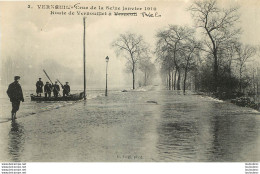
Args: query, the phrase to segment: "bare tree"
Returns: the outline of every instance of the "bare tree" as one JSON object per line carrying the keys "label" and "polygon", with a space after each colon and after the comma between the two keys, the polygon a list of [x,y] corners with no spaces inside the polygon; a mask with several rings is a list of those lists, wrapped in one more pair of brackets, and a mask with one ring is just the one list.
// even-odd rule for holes
{"label": "bare tree", "polygon": [[195,41],[195,38],[191,38],[186,42],[188,43],[184,44],[182,49],[181,50],[181,54],[184,59],[183,65],[184,67],[184,74],[183,87],[183,91],[185,95],[186,85],[187,74],[192,68],[193,65],[194,67],[196,62],[195,58],[199,56],[199,52],[201,47],[201,45],[200,43]]}
{"label": "bare tree", "polygon": [[[163,39],[158,39],[157,43],[156,44],[156,49],[155,54],[156,52],[157,57],[156,61],[161,64],[161,74],[162,72],[166,74],[167,74],[167,86],[169,90],[171,90],[174,85],[174,89],[175,91],[175,86],[172,81],[173,81],[173,77],[170,72],[174,70],[174,60],[172,55],[171,54],[169,47],[165,42]],[[158,37],[161,32],[160,32],[157,35]]]}
{"label": "bare tree", "polygon": [[238,9],[237,7],[226,9],[222,9],[217,6],[216,0],[205,0],[201,1],[196,1],[189,7],[189,11],[191,11],[192,16],[195,21],[196,27],[203,29],[203,33],[207,37],[204,43],[206,47],[205,51],[212,54],[214,60],[213,67],[213,78],[215,83],[215,87],[214,91],[216,91],[218,86],[218,73],[219,63],[218,65],[219,59],[219,51],[224,48],[226,43],[231,40],[235,38],[240,31],[239,29],[235,28],[235,23],[239,20]]}
{"label": "bare tree", "polygon": [[[166,53],[167,51],[167,57],[168,55],[170,61],[166,62],[170,65],[174,64],[173,65],[172,70],[175,69],[175,76],[174,80],[177,80],[176,79],[176,73],[178,73],[177,88],[177,90],[180,90],[181,72],[181,62],[182,60],[180,56],[179,52],[182,47],[183,42],[187,40],[194,34],[194,30],[191,29],[186,27],[182,27],[174,25],[170,25],[168,29],[158,32],[157,35],[158,40],[157,42],[158,48],[162,48]],[[170,68],[169,70],[169,78],[171,77]],[[174,90],[175,88],[175,81],[174,82]]]}
{"label": "bare tree", "polygon": [[133,78],[133,89],[135,89],[135,72],[137,69],[137,64],[138,62],[142,57],[144,53],[146,55],[149,50],[147,44],[148,43],[145,43],[142,36],[141,35],[139,36],[133,33],[127,33],[125,34],[120,34],[120,35],[112,44],[112,48],[113,46],[116,50],[117,56],[120,55],[127,59],[127,63],[131,66],[131,70]]}
{"label": "bare tree", "polygon": [[239,89],[241,93],[242,91],[242,78],[244,70],[246,63],[247,62],[249,58],[253,57],[256,53],[256,49],[254,47],[247,45],[237,44],[235,47],[237,53],[237,57],[238,56],[236,60],[237,60],[239,71]]}

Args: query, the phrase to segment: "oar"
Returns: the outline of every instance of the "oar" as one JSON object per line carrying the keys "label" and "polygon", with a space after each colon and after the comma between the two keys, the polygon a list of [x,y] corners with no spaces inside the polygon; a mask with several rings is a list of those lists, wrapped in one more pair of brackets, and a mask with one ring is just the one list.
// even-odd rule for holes
{"label": "oar", "polygon": [[[62,85],[62,84],[57,78],[58,83],[59,82],[63,89],[64,89],[64,85]],[[68,93],[69,94],[71,93],[66,89],[65,89]]]}
{"label": "oar", "polygon": [[[53,87],[53,83],[45,70],[43,69],[44,72],[47,77],[50,81]],[[55,88],[58,92],[59,96],[61,96],[59,92],[56,87]]]}

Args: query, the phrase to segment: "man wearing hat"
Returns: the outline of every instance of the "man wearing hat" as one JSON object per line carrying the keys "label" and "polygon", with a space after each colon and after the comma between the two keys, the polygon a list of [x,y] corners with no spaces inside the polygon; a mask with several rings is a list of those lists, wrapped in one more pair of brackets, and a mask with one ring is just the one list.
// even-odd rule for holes
{"label": "man wearing hat", "polygon": [[55,81],[55,84],[53,86],[53,93],[55,98],[57,98],[60,90],[60,88],[57,81]]}
{"label": "man wearing hat", "polygon": [[45,98],[49,97],[50,98],[51,97],[52,85],[48,82],[47,81],[44,87],[45,97]]}
{"label": "man wearing hat", "polygon": [[22,89],[20,84],[19,83],[20,78],[19,76],[15,76],[14,78],[14,82],[10,84],[8,88],[7,93],[9,97],[11,102],[12,102],[12,107],[11,116],[12,120],[16,119],[16,113],[19,109],[20,103],[20,101],[24,102],[24,99]]}
{"label": "man wearing hat", "polygon": [[68,96],[70,92],[70,85],[69,87],[68,82],[66,82],[66,83],[63,87],[62,85],[63,91],[63,97],[65,97],[65,95]]}
{"label": "man wearing hat", "polygon": [[41,78],[38,79],[40,80],[36,82],[36,90],[37,96],[41,96],[41,93],[43,93],[43,89],[42,89],[44,85],[42,81],[41,82]]}

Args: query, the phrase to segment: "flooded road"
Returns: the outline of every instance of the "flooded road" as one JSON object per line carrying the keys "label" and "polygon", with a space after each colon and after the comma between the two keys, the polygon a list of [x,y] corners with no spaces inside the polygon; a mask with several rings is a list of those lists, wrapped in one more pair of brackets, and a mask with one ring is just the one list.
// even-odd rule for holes
{"label": "flooded road", "polygon": [[[63,107],[54,107],[44,112],[32,109],[35,114],[26,114],[23,117],[23,105],[18,113],[18,119],[15,123],[7,122],[0,123],[0,161],[47,162],[57,161],[60,162],[82,162],[93,161],[95,162],[106,161],[112,162],[117,161],[132,161],[136,162],[165,161],[177,162],[181,161],[200,162],[259,161],[260,157],[259,147],[260,139],[260,113],[249,108],[242,108],[227,102],[216,100],[209,97],[190,94],[184,95],[180,92],[163,90],[155,88],[155,87],[148,91],[141,91],[117,92],[109,93],[108,97],[100,96],[84,101],[62,105]],[[29,103],[34,108],[41,108],[41,103]]]}

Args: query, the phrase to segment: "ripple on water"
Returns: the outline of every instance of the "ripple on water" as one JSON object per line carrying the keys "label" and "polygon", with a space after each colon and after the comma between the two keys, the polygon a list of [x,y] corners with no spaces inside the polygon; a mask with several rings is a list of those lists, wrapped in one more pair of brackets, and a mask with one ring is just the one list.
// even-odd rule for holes
{"label": "ripple on water", "polygon": [[[195,95],[183,95],[174,91],[141,91],[137,92],[129,92],[123,93],[119,92],[106,97],[100,96],[84,102],[58,103],[28,103],[23,105],[18,118],[16,125],[11,125],[11,122],[1,123],[1,140],[0,154],[3,154],[4,158],[13,161],[130,161],[132,159],[123,159],[122,156],[133,156],[137,155],[142,156],[142,159],[132,161],[211,161],[246,161],[259,160],[259,151],[255,150],[259,142],[259,113],[249,108],[244,108],[225,102],[221,102],[207,98]],[[159,104],[147,103],[147,101],[155,101]],[[31,108],[26,111],[26,107]]]}

